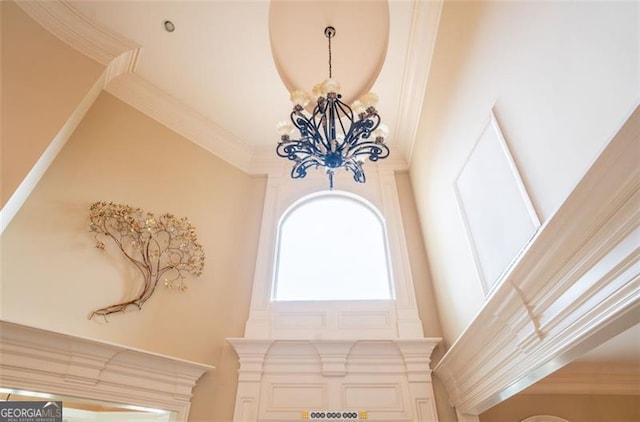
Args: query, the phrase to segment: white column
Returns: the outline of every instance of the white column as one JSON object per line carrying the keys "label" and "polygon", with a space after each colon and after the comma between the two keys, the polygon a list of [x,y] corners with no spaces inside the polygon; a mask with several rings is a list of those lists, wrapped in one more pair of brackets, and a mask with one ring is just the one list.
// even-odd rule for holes
{"label": "white column", "polygon": [[259,400],[260,394],[263,370],[263,364],[267,353],[273,342],[270,340],[258,340],[246,341],[243,339],[227,339],[234,348],[239,357],[240,367],[238,371],[238,383],[234,413],[234,421],[251,422],[257,421]]}

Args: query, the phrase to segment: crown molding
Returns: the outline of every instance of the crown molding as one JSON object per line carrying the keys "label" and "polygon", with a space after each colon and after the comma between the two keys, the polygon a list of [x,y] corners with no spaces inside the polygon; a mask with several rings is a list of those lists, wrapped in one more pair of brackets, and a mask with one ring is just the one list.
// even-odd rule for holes
{"label": "crown molding", "polygon": [[119,75],[133,71],[137,61],[139,49],[138,45],[114,32],[107,30],[81,14],[69,2],[62,0],[51,0],[49,1],[17,1],[16,3],[26,14],[51,33],[73,48],[97,62],[107,66],[107,74],[105,80],[105,84]]}
{"label": "crown molding", "polygon": [[187,422],[193,386],[205,372],[216,368],[211,366],[129,348],[7,322],[0,320],[0,385],[7,388],[50,393],[70,397],[77,397],[176,411],[176,421]]}
{"label": "crown molding", "polygon": [[135,73],[140,47],[133,42],[102,27],[79,13],[69,2],[62,0],[16,2],[29,16],[68,45],[96,61],[106,66],[104,82],[104,87],[108,92],[236,167],[248,173],[252,173],[251,158],[255,153],[251,147],[227,131]]}
{"label": "crown molding", "polygon": [[452,404],[462,413],[476,415],[547,376],[591,349],[640,321],[640,169],[636,164],[640,146],[640,106],[636,108],[565,202],[540,230],[529,246],[496,288],[479,313],[438,364],[434,371],[445,384]]}
{"label": "crown molding", "polygon": [[[24,12],[51,33],[73,48],[105,66],[104,89],[108,92],[234,166],[251,175],[281,173],[283,166],[270,147],[252,146],[135,73],[140,47],[132,41],[99,25],[80,13],[66,0],[16,2]],[[400,111],[393,142],[398,153],[383,162],[385,168],[402,171],[407,169],[421,110],[431,57],[435,42],[442,1],[426,2],[416,1],[414,5],[411,34],[411,41],[407,56],[407,67],[403,78]]]}
{"label": "crown molding", "polygon": [[248,173],[252,173],[251,164],[253,149],[248,144],[237,138],[231,133],[192,109],[135,73],[127,73],[111,81],[106,87],[106,91],[176,132],[236,167]]}
{"label": "crown molding", "polygon": [[274,142],[273,146],[254,146],[252,149],[252,153],[250,165],[251,174],[267,174],[271,176],[280,175],[290,171],[290,167],[294,164],[290,161],[282,158],[276,155],[275,151],[276,149],[276,143]]}
{"label": "crown molding", "polygon": [[404,163],[410,163],[425,95],[430,68],[443,4],[443,0],[426,2],[422,1],[414,1],[410,40],[401,87],[401,91],[398,117],[394,131],[394,144],[402,156]]}

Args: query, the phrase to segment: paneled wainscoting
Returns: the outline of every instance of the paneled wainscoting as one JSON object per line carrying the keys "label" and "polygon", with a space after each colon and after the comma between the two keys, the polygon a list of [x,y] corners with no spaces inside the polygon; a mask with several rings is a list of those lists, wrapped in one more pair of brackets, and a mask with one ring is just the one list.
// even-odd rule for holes
{"label": "paneled wainscoting", "polygon": [[306,412],[322,411],[358,413],[357,420],[365,419],[376,421],[438,421],[431,379],[430,362],[431,352],[441,340],[431,338],[404,340],[288,340],[242,339],[228,339],[238,354],[240,363],[239,378],[234,417],[234,421],[292,421],[304,419]]}

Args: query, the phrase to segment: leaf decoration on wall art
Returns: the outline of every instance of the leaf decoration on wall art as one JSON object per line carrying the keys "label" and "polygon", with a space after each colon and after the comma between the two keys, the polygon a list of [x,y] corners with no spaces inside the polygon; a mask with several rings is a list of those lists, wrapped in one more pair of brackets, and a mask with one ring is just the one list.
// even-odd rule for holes
{"label": "leaf decoration on wall art", "polygon": [[186,289],[185,278],[189,275],[199,278],[204,268],[205,257],[202,245],[198,243],[195,228],[187,218],[179,218],[171,214],[163,214],[157,217],[152,213],[128,205],[116,204],[112,202],[95,202],[90,206],[89,221],[90,230],[95,234],[97,249],[105,250],[105,242],[112,241],[119,249],[127,260],[138,269],[143,278],[144,284],[135,298],[95,310],[89,316],[89,320],[98,315],[106,318],[110,314],[126,311],[130,307],[135,307],[140,310],[145,302],[152,296],[160,280],[169,288]]}

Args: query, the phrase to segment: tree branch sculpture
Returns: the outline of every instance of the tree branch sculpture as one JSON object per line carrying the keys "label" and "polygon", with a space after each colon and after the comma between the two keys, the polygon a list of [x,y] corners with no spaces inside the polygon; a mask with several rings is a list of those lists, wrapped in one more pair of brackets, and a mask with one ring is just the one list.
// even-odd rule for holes
{"label": "tree branch sculpture", "polygon": [[111,314],[125,311],[132,306],[141,309],[143,305],[152,295],[161,279],[167,288],[187,289],[184,279],[188,274],[197,277],[202,274],[205,258],[202,246],[198,243],[195,228],[186,218],[178,218],[171,214],[163,214],[157,218],[150,212],[145,213],[139,208],[108,202],[95,202],[90,206],[89,223],[90,229],[95,235],[97,249],[105,250],[105,243],[101,240],[105,237],[112,240],[128,260],[136,267],[143,277],[144,284],[138,295],[133,299],[95,310],[89,316],[89,320],[98,315],[105,317]]}

